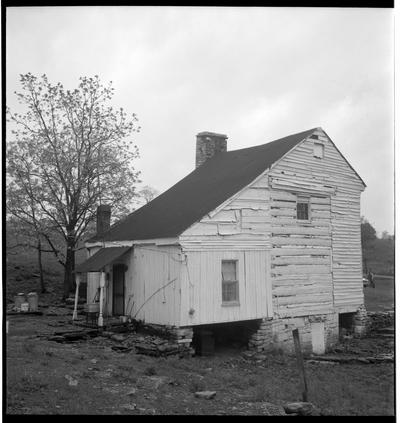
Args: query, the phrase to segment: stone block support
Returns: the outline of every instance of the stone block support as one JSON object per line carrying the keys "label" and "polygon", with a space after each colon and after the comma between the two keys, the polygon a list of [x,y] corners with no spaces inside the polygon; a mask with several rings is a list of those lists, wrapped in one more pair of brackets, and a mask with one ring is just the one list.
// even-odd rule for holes
{"label": "stone block support", "polygon": [[353,317],[353,328],[354,336],[360,338],[366,335],[367,332],[369,319],[368,316],[366,309],[364,305],[361,305],[357,310]]}
{"label": "stone block support", "polygon": [[[329,349],[339,341],[338,313],[330,313],[332,314],[306,316],[287,318],[263,319],[260,323],[258,328],[250,337],[248,345],[249,349],[260,352],[264,351],[279,350],[289,353],[294,353],[294,346],[292,332],[296,327],[299,331],[300,341],[303,352],[308,353],[325,351]],[[312,332],[316,330],[320,331],[317,335]]]}

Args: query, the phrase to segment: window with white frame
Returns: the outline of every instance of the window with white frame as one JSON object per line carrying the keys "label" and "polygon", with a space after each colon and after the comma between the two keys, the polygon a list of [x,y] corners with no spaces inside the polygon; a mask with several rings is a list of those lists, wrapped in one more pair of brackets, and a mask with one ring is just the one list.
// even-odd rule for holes
{"label": "window with white frame", "polygon": [[324,156],[324,145],[320,143],[314,143],[314,157],[321,158],[325,157]]}
{"label": "window with white frame", "polygon": [[296,210],[297,214],[297,220],[304,220],[308,221],[310,219],[309,200],[305,198],[298,198],[297,202],[297,206]]}
{"label": "window with white frame", "polygon": [[222,304],[237,304],[239,301],[239,290],[237,274],[237,260],[222,260],[221,271],[222,269]]}

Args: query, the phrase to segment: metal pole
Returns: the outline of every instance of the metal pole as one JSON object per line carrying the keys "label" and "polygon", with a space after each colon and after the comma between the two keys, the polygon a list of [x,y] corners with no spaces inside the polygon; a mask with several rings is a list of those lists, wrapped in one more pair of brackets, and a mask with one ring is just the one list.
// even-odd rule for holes
{"label": "metal pole", "polygon": [[100,296],[99,303],[100,301],[99,308],[99,312],[98,325],[99,327],[103,327],[103,300],[104,296],[105,278],[105,272],[101,272],[100,279]]}
{"label": "metal pole", "polygon": [[308,402],[308,393],[307,382],[305,372],[303,359],[300,342],[298,329],[297,328],[292,331],[293,336],[297,362],[301,377],[303,391],[302,392],[303,401]]}
{"label": "metal pole", "polygon": [[79,293],[79,288],[81,276],[78,272],[76,275],[76,288],[74,305],[74,309],[72,319],[73,321],[77,319],[77,308]]}

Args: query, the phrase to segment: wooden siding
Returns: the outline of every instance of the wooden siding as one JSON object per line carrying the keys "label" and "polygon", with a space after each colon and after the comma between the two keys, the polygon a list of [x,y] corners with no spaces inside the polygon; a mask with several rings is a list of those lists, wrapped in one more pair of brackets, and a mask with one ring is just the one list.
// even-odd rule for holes
{"label": "wooden siding", "polygon": [[[294,193],[275,189],[271,189],[271,240],[272,244],[271,259],[271,268],[274,315],[279,318],[326,313],[331,311],[333,307],[333,290],[331,270],[331,241],[330,218],[330,198],[311,194],[311,190],[307,189],[307,185],[302,181],[301,194],[308,193],[310,220],[297,220],[296,207],[298,196]],[[276,176],[273,180],[279,180]],[[290,187],[288,181],[286,186]]]}
{"label": "wooden siding", "polygon": [[[100,273],[98,272],[89,272],[87,275],[87,302],[93,302],[96,296],[98,288],[99,288],[100,284]],[[98,251],[100,250],[100,247],[91,247],[93,248],[88,248],[87,257],[88,258],[92,256]]]}
{"label": "wooden siding", "polygon": [[[197,324],[250,319],[272,315],[278,318],[320,314],[355,310],[363,301],[361,257],[359,196],[364,187],[359,178],[331,142],[323,131],[316,130],[313,135],[318,137],[318,142],[324,144],[324,158],[314,158],[313,145],[316,140],[311,138],[300,144],[247,187],[184,232],[179,239],[188,261],[182,276],[182,305],[181,324]],[[249,286],[254,290],[248,292],[244,282],[240,285],[241,307],[221,307],[220,261],[224,258],[235,258],[239,261],[242,281],[252,280]],[[310,219],[306,221],[297,221],[296,202],[299,196],[307,196],[310,206]],[[244,275],[244,267],[250,272],[248,263],[253,261],[256,269],[268,262],[265,272]],[[267,295],[265,310],[261,305],[257,308],[253,296],[262,291]],[[196,311],[191,318],[188,312],[192,307]]]}
{"label": "wooden siding", "polygon": [[267,176],[262,175],[249,187],[245,189],[233,198],[224,204],[222,209],[211,212],[189,228],[179,237],[179,241],[183,248],[190,251],[215,250],[236,250],[241,251],[246,250],[267,250],[270,246],[270,214],[268,182]]}
{"label": "wooden siding", "polygon": [[133,307],[130,314],[139,320],[143,320],[148,323],[171,325],[179,325],[180,303],[180,271],[182,258],[179,246],[164,246],[147,245],[143,246],[135,246],[133,254],[130,254],[127,273],[126,274],[126,295],[125,299],[127,304],[131,296],[129,310],[133,300]]}
{"label": "wooden siding", "polygon": [[[219,208],[211,212],[183,233],[179,239],[187,260],[182,269],[182,302],[181,325],[193,325],[253,319],[272,316],[272,298],[269,257],[271,225],[270,224],[268,178],[262,174],[251,186],[241,191]],[[222,306],[221,262],[224,258],[238,260],[239,284],[239,306]],[[190,309],[195,309],[193,316],[188,313]]]}
{"label": "wooden siding", "polygon": [[[217,250],[185,251],[186,259],[181,269],[181,313],[180,324],[184,326],[254,319],[272,316],[272,305],[269,279],[269,252],[265,250],[257,251],[253,250],[247,251],[229,250],[223,251]],[[222,287],[221,264],[222,260],[237,260],[238,266],[237,271],[239,287],[239,305],[222,305]],[[189,310],[195,310],[192,315]]]}
{"label": "wooden siding", "polygon": [[[281,316],[284,307],[290,315],[295,315],[308,309],[312,309],[314,314],[318,308],[329,308],[333,305],[336,311],[354,311],[363,301],[360,226],[360,194],[364,187],[360,180],[323,131],[318,130],[313,133],[320,139],[309,138],[290,152],[273,167],[269,173],[271,190],[271,198],[272,267],[274,302],[274,309]],[[296,195],[309,195],[311,203],[311,222],[301,224],[296,220],[295,207]],[[324,157],[320,159],[313,156],[313,145],[315,141],[324,144]],[[293,286],[289,281],[288,276],[293,277]],[[333,284],[333,296],[328,292]],[[282,249],[286,252],[281,255],[276,253]],[[285,270],[279,268],[283,265],[287,266]],[[280,297],[285,292],[285,300]],[[285,284],[283,289],[281,283]]]}

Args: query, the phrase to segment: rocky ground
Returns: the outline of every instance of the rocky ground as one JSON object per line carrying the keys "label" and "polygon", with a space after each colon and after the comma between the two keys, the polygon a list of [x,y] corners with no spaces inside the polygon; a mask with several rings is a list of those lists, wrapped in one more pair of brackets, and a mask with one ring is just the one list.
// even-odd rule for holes
{"label": "rocky ground", "polygon": [[[360,340],[348,337],[328,355],[317,357],[305,357],[305,366],[309,389],[309,400],[313,405],[299,403],[302,398],[299,373],[295,357],[281,354],[258,354],[232,349],[221,351],[211,357],[192,356],[175,351],[173,342],[142,331],[135,331],[132,326],[110,326],[101,335],[97,330],[71,324],[71,309],[60,306],[38,308],[42,314],[11,314],[7,316],[9,327],[6,343],[7,414],[197,414],[264,415],[312,414],[329,415],[394,415],[394,391],[393,334],[391,329],[378,329],[369,337]],[[81,315],[79,324],[85,323]]]}

